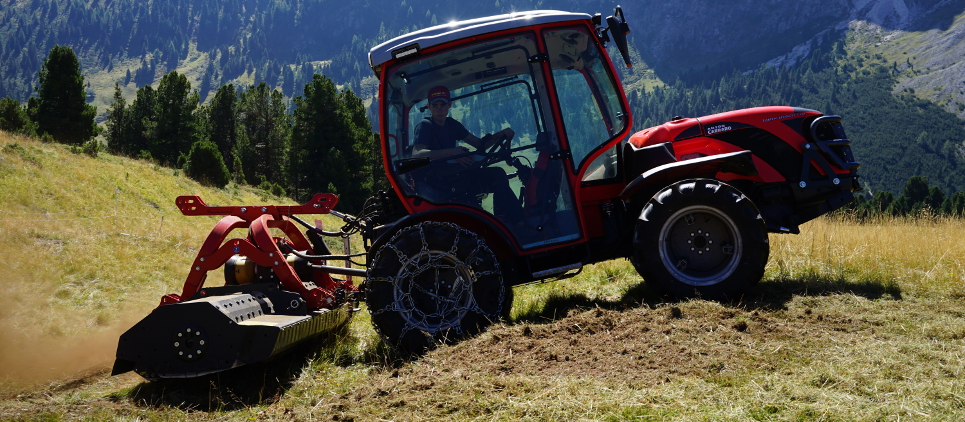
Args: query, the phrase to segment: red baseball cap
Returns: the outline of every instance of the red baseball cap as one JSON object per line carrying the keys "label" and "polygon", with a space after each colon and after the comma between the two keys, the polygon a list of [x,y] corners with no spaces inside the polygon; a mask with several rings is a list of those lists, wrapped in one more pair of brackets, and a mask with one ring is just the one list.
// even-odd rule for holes
{"label": "red baseball cap", "polygon": [[437,86],[430,89],[428,93],[428,103],[431,104],[437,101],[443,101],[446,103],[450,103],[450,93],[449,89],[444,86]]}

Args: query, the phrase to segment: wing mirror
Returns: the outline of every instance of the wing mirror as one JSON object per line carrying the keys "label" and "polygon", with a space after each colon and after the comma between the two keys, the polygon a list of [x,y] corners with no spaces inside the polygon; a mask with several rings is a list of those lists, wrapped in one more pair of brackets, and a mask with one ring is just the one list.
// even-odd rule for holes
{"label": "wing mirror", "polygon": [[[614,14],[606,18],[607,27],[597,32],[598,36],[604,44],[611,41],[611,37],[620,52],[627,67],[633,67],[629,55],[627,34],[629,34],[630,30],[620,5],[616,6]],[[601,14],[595,14],[592,20],[598,26],[602,24]]]}

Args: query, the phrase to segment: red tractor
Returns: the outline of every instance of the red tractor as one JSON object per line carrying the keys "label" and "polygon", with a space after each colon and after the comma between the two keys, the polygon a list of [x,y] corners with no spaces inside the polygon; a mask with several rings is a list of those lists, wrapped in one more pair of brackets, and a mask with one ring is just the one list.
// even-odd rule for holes
{"label": "red tractor", "polygon": [[[120,338],[114,374],[134,369],[147,378],[196,376],[270,358],[299,341],[343,324],[358,301],[365,301],[376,329],[388,344],[403,353],[418,353],[438,343],[472,335],[509,314],[513,285],[576,275],[587,264],[628,257],[650,288],[676,297],[737,298],[762,278],[769,253],[768,233],[797,233],[799,225],[851,202],[858,187],[857,167],[839,117],[793,107],[761,107],[696,118],[681,118],[631,135],[630,109],[605,45],[613,42],[628,67],[627,24],[619,6],[611,17],[550,11],[523,12],[452,23],[403,35],[371,49],[369,62],[380,82],[378,95],[383,163],[393,190],[372,197],[359,216],[340,215],[347,224],[339,232],[326,232],[294,216],[332,212],[337,198],[322,194],[303,206],[208,207],[198,198],[178,198],[184,213],[227,215],[201,248],[181,295],[167,295],[156,310]],[[329,266],[326,261],[352,258],[330,253],[321,237],[360,232],[366,247],[366,270]],[[205,272],[224,266],[228,286],[203,287]],[[228,231],[248,227],[247,238],[227,239]],[[357,289],[350,276],[365,277]]]}

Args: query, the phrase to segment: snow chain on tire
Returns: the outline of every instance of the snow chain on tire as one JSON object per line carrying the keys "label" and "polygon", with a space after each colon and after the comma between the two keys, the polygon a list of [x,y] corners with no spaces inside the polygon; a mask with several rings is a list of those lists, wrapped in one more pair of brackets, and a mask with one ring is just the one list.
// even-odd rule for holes
{"label": "snow chain on tire", "polygon": [[373,324],[380,335],[393,349],[406,354],[419,353],[432,348],[436,343],[456,340],[476,334],[502,317],[508,290],[495,255],[482,238],[456,224],[428,221],[404,228],[378,249],[368,271],[366,286],[366,300]]}

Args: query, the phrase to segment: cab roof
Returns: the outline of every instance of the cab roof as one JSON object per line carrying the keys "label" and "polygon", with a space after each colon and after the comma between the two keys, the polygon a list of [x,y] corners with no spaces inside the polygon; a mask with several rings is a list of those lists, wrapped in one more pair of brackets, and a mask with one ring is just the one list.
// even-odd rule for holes
{"label": "cab roof", "polygon": [[587,20],[591,18],[589,14],[565,12],[550,10],[538,10],[534,11],[518,12],[450,23],[436,26],[403,35],[383,43],[372,48],[369,53],[370,66],[374,69],[393,58],[393,52],[402,48],[416,44],[420,50],[449,41],[503,30],[542,24],[576,20]]}

